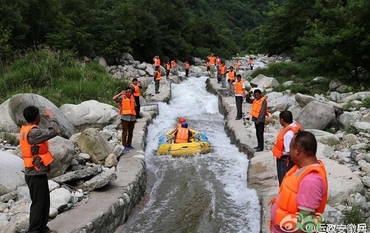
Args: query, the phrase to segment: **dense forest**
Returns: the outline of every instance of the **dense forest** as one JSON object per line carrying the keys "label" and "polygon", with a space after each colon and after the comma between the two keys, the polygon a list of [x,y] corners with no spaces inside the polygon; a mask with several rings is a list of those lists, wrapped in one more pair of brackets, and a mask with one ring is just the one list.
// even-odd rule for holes
{"label": "dense forest", "polygon": [[193,56],[204,57],[212,52],[225,58],[229,58],[235,54],[264,53],[271,55],[287,54],[297,62],[309,64],[314,71],[341,74],[358,82],[367,79],[370,69],[370,0],[364,0],[158,0],[12,0],[0,0],[0,59],[3,64],[11,62],[20,54],[30,50],[36,50],[47,47],[57,51],[62,50],[72,51],[78,56],[93,57],[97,55],[104,56],[112,63],[117,62],[122,52],[131,52],[137,60],[150,61],[154,55],[160,55],[163,61],[170,59],[188,59]]}
{"label": "dense forest", "polygon": [[267,1],[241,0],[115,0],[2,0],[0,7],[0,53],[3,61],[7,59],[12,55],[12,51],[23,51],[27,49],[36,49],[45,46],[58,50],[73,50],[81,56],[93,56],[98,55],[116,59],[124,52],[131,52],[136,59],[150,61],[156,53],[162,57],[185,59],[195,56],[204,57],[212,52],[227,57],[231,56],[243,50],[245,46],[243,39],[249,30],[263,24],[263,18],[262,11],[267,9]]}

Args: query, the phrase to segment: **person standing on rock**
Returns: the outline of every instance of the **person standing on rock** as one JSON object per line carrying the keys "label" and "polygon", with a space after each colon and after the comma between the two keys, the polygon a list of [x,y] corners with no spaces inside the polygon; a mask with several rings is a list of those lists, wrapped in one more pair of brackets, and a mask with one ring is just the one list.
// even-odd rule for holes
{"label": "person standing on rock", "polygon": [[166,63],[166,79],[169,79],[169,74],[171,69],[171,65],[169,61]]}
{"label": "person standing on rock", "polygon": [[212,54],[208,56],[208,60],[210,65],[210,72],[211,78],[214,78],[215,74],[215,70],[216,58],[213,53]]}
{"label": "person standing on rock", "polygon": [[50,172],[50,164],[54,159],[52,155],[49,151],[48,140],[56,136],[60,133],[59,124],[57,120],[49,109],[44,109],[43,115],[48,121],[48,128],[42,129],[38,127],[41,118],[40,113],[38,108],[34,106],[29,106],[24,109],[23,115],[27,123],[28,124],[22,125],[19,136],[20,146],[25,167],[25,178],[29,191],[32,203],[30,209],[29,226],[28,233],[57,233],[53,230],[50,230],[47,226],[49,216],[50,202],[50,195],[47,176]]}
{"label": "person standing on rock", "polygon": [[254,60],[251,56],[249,59],[250,70],[253,70],[254,64]]}
{"label": "person standing on rock", "polygon": [[187,60],[185,63],[185,77],[188,77],[190,66],[189,62]]}
{"label": "person standing on rock", "polygon": [[243,112],[242,111],[243,100],[245,97],[245,87],[243,79],[242,81],[242,77],[239,73],[237,76],[236,74],[236,82],[234,82],[234,91],[236,107],[236,116],[235,120],[239,120],[242,119]]}
{"label": "person standing on rock", "polygon": [[307,131],[298,131],[290,143],[290,148],[289,153],[292,160],[295,164],[288,172],[285,176],[280,187],[278,196],[271,200],[272,205],[271,210],[270,230],[274,233],[297,232],[308,232],[304,227],[306,223],[316,227],[315,231],[309,232],[320,232],[320,224],[323,220],[322,215],[327,204],[328,192],[328,185],[326,169],[323,163],[316,158],[317,146],[317,142],[314,135]]}
{"label": "person standing on rock", "polygon": [[161,63],[160,59],[158,55],[156,55],[153,59],[155,68],[156,70],[159,66],[160,68]]}
{"label": "person standing on rock", "polygon": [[172,60],[171,62],[172,72],[173,75],[177,75],[178,74],[177,69],[177,65],[176,60]]}
{"label": "person standing on rock", "polygon": [[236,76],[236,82],[234,83],[235,97],[237,111],[237,115],[235,120],[240,120],[242,117],[242,106],[243,100],[245,97],[245,85],[240,74],[239,74],[237,75]]}
{"label": "person standing on rock", "polygon": [[227,80],[229,87],[229,95],[231,96],[233,93],[233,85],[235,81],[236,77],[236,73],[233,67],[234,66],[230,66],[228,71],[227,72],[228,79]]}
{"label": "person standing on rock", "polygon": [[237,72],[239,74],[240,67],[240,63],[238,59],[235,63],[236,74]]}
{"label": "person standing on rock", "polygon": [[206,70],[207,68],[206,72],[209,73],[210,73],[210,63],[208,60],[206,63]]}
{"label": "person standing on rock", "polygon": [[132,80],[132,84],[130,86],[132,90],[135,101],[136,106],[135,109],[136,114],[136,118],[142,118],[140,114],[140,98],[141,94],[142,84],[141,82],[136,79],[138,78],[135,78]]}
{"label": "person standing on rock", "polygon": [[280,124],[284,127],[279,133],[272,151],[273,155],[276,157],[277,173],[279,185],[280,188],[283,179],[285,175],[294,165],[293,161],[290,158],[289,154],[291,141],[295,133],[302,130],[302,127],[297,122],[293,121],[293,117],[291,111],[282,111],[279,115]]}
{"label": "person standing on rock", "polygon": [[252,108],[250,114],[252,117],[252,121],[254,122],[256,130],[256,135],[258,143],[257,147],[254,147],[255,151],[259,152],[264,150],[264,135],[265,117],[269,115],[268,114],[267,102],[266,98],[262,96],[262,94],[261,90],[255,88],[254,93],[254,99],[251,98],[252,92],[252,91],[249,92],[246,97],[246,102],[250,103],[252,104]]}
{"label": "person standing on rock", "polygon": [[159,91],[161,76],[160,67],[157,67],[154,73],[155,90],[155,94],[159,94],[160,93]]}
{"label": "person standing on rock", "polygon": [[118,94],[113,97],[113,100],[120,104],[120,110],[119,114],[121,115],[122,135],[122,144],[125,148],[124,151],[128,151],[135,148],[130,144],[132,144],[133,132],[136,121],[135,100],[133,96],[132,95],[132,90],[130,87],[126,87],[125,92],[122,92]]}
{"label": "person standing on rock", "polygon": [[226,66],[224,62],[221,62],[221,63],[219,67],[219,79],[221,83],[222,88],[226,88]]}

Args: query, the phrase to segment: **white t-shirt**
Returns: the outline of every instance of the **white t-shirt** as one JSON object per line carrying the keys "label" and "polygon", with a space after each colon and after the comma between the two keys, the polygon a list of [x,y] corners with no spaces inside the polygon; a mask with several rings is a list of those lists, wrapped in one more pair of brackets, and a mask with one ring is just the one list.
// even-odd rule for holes
{"label": "white t-shirt", "polygon": [[[291,130],[290,130],[286,132],[284,136],[284,149],[283,153],[284,155],[288,155],[290,150],[290,144],[292,139],[294,135],[293,131]],[[295,127],[298,125],[293,121],[294,122],[289,125],[290,126]]]}

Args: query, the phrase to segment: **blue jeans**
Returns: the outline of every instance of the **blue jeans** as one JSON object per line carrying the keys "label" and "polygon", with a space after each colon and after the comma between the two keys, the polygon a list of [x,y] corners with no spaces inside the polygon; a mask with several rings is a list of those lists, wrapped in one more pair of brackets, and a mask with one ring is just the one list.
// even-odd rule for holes
{"label": "blue jeans", "polygon": [[277,171],[278,179],[279,183],[279,187],[280,187],[284,177],[287,172],[295,165],[287,155],[283,155],[280,159],[276,159]]}
{"label": "blue jeans", "polygon": [[155,80],[155,93],[158,93],[159,92],[160,80]]}
{"label": "blue jeans", "polygon": [[226,75],[220,75],[221,79],[221,83],[223,88],[226,88]]}

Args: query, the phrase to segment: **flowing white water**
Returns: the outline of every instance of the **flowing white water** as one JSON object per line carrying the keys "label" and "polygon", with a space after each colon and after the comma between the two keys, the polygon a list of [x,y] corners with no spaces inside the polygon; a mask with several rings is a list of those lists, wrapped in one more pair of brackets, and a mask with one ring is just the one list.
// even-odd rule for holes
{"label": "flowing white water", "polygon": [[[247,188],[247,170],[249,162],[245,154],[239,152],[235,146],[230,144],[230,140],[224,130],[224,119],[218,110],[218,101],[217,97],[207,92],[205,83],[206,77],[196,78],[192,77],[180,84],[172,84],[172,98],[169,105],[159,102],[159,114],[149,127],[145,156],[148,174],[153,180],[153,186],[149,188],[150,198],[143,209],[130,216],[128,221],[122,232],[238,232],[249,233],[260,232],[260,207],[256,192]],[[179,117],[185,117],[190,127],[206,134],[213,148],[211,153],[183,158],[174,158],[170,156],[160,156],[156,155],[158,144],[158,137],[167,130],[174,128]]]}

